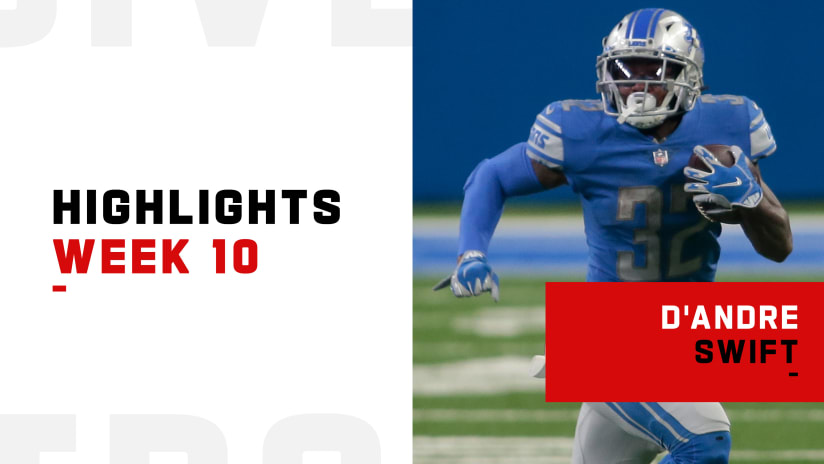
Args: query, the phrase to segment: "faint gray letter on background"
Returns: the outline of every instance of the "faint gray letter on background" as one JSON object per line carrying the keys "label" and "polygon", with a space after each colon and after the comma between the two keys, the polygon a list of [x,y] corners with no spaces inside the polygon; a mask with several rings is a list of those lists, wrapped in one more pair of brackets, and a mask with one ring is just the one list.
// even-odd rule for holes
{"label": "faint gray letter on background", "polygon": [[228,454],[224,434],[212,423],[199,417],[180,415],[111,415],[110,464],[150,464],[150,452],[187,452],[189,464],[227,464]]}
{"label": "faint gray letter on background", "polygon": [[332,46],[412,46],[412,9],[389,10],[372,9],[370,0],[332,0]]}
{"label": "faint gray letter on background", "polygon": [[18,0],[16,9],[10,10],[0,10],[0,47],[10,47],[27,45],[38,41],[45,37],[52,29],[56,15],[56,0]]}
{"label": "faint gray letter on background", "polygon": [[[209,46],[255,46],[262,23],[268,0],[195,0],[206,39]],[[131,46],[132,32],[132,0],[92,0],[92,46]]]}
{"label": "faint gray letter on background", "polygon": [[311,414],[295,416],[279,421],[270,430],[265,438],[263,450],[263,464],[302,464],[304,452],[323,451],[341,452],[341,464],[381,464],[379,438],[374,430],[367,422],[351,416],[331,414]]}
{"label": "faint gray letter on background", "polygon": [[205,35],[209,46],[255,46],[260,31],[268,0],[197,0],[197,5]]}
{"label": "faint gray letter on background", "polygon": [[92,46],[131,46],[132,36],[132,0],[92,0],[91,14],[92,38]]}
{"label": "faint gray letter on background", "polygon": [[0,415],[0,463],[29,464],[40,464],[40,452],[75,452],[76,440],[76,419],[74,415]]}

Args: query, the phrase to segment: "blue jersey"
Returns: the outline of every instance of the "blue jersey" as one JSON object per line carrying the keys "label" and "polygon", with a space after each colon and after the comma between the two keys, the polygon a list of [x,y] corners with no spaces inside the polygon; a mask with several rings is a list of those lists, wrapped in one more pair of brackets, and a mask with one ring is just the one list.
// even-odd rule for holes
{"label": "blue jersey", "polygon": [[665,140],[658,141],[627,124],[619,124],[615,118],[604,114],[601,101],[592,100],[570,100],[552,103],[538,115],[526,147],[527,156],[551,168],[563,170],[573,190],[581,196],[589,254],[587,281],[713,281],[720,252],[718,241],[722,225],[704,220],[683,189],[686,180],[681,170],[687,165],[695,145],[721,144],[738,146],[754,161],[772,154],[777,147],[760,107],[745,97],[725,95],[703,95],[683,118],[676,130]]}

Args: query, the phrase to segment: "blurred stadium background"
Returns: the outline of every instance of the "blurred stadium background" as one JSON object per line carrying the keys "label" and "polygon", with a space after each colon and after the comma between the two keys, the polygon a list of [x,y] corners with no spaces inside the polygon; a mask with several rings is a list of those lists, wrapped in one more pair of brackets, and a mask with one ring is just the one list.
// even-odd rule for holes
{"label": "blurred stadium background", "polygon": [[[824,3],[791,1],[777,5],[739,1],[704,3],[673,1],[660,5],[598,1],[587,3],[585,15],[577,2],[462,0],[416,0],[414,4],[414,405],[415,463],[534,464],[568,463],[578,404],[544,404],[542,382],[526,376],[530,356],[543,352],[543,281],[584,279],[587,251],[579,207],[568,187],[510,202],[488,253],[501,279],[502,300],[495,305],[489,297],[457,300],[447,290],[434,294],[432,285],[452,270],[456,258],[458,217],[464,179],[480,160],[494,155],[526,137],[535,115],[550,101],[571,98],[596,98],[594,65],[601,39],[623,15],[637,8],[659,6],[676,10],[690,20],[704,39],[707,58],[705,74],[710,93],[747,95],[763,107],[780,147],[773,157],[762,162],[764,177],[790,212],[795,240],[795,251],[785,263],[775,264],[757,256],[738,227],[724,227],[718,279],[728,281],[823,281],[824,271],[824,155],[817,138],[824,121],[817,82],[824,66],[817,54],[821,40],[813,19],[824,17]],[[733,462],[762,463],[824,463],[824,404],[776,403],[725,403],[733,425]]]}

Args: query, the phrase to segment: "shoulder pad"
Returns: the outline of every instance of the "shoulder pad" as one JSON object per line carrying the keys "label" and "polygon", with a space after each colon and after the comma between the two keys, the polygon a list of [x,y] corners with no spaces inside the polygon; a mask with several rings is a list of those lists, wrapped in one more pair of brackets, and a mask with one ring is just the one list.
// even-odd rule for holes
{"label": "shoulder pad", "polygon": [[717,95],[705,94],[700,96],[701,102],[705,104],[724,104],[734,106],[740,105],[744,105],[748,99],[744,97],[736,95]]}
{"label": "shoulder pad", "polygon": [[762,110],[751,100],[745,96],[733,95],[707,95],[700,96],[700,101],[705,111],[709,111],[719,123],[728,124],[737,133],[749,138],[749,150],[745,150],[751,160],[756,161],[772,154],[776,149],[776,144],[769,125],[766,121]]}
{"label": "shoulder pad", "polygon": [[582,111],[600,111],[602,112],[604,108],[602,100],[577,100],[572,99],[568,100],[564,100],[557,103],[564,111],[572,111],[575,109]]}
{"label": "shoulder pad", "polygon": [[752,100],[746,99],[746,103],[748,112],[748,116],[750,139],[750,158],[755,161],[773,154],[776,150],[777,146],[770,127],[766,120],[762,109]]}
{"label": "shoulder pad", "polygon": [[563,169],[565,164],[565,152],[571,147],[570,143],[593,139],[594,133],[602,127],[603,118],[607,117],[603,110],[603,103],[599,100],[564,100],[555,102],[549,105],[537,116],[532,128],[527,148],[527,153],[529,157],[553,169]]}
{"label": "shoulder pad", "polygon": [[554,102],[546,107],[543,111],[536,116],[536,120],[532,126],[526,149],[527,155],[532,159],[552,169],[562,168],[564,157],[563,134],[562,124],[563,118],[562,109],[559,102]]}

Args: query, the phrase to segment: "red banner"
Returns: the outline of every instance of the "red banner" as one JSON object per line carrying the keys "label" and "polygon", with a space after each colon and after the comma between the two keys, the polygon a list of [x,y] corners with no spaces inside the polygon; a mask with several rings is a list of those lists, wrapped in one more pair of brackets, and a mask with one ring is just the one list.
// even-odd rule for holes
{"label": "red banner", "polygon": [[773,402],[824,401],[824,283],[546,283],[546,338],[547,354],[546,377],[546,400],[554,402],[609,401],[767,401]]}

